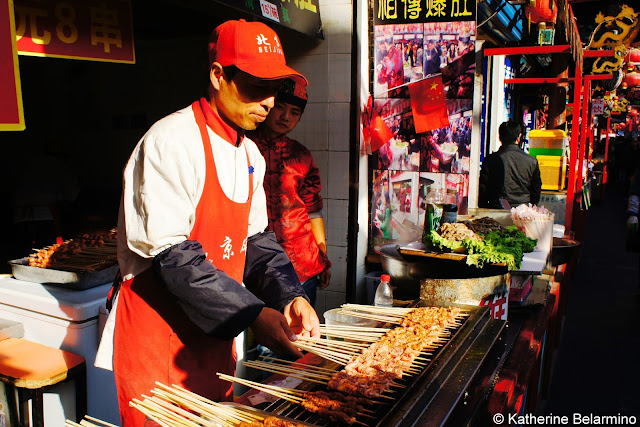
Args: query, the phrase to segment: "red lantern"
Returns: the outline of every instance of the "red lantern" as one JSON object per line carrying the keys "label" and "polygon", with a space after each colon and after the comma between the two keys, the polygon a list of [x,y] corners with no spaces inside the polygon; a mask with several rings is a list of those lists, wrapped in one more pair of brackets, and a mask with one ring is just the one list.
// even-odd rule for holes
{"label": "red lantern", "polygon": [[632,73],[626,73],[623,80],[627,85],[628,87],[639,86],[640,86],[640,73],[638,72],[634,72]]}
{"label": "red lantern", "polygon": [[640,64],[640,49],[631,49],[627,55],[624,61],[630,64]]}
{"label": "red lantern", "polygon": [[526,8],[526,14],[530,21],[536,23],[551,23],[555,24],[556,19],[557,15],[557,6],[555,0],[530,0],[529,4]]}

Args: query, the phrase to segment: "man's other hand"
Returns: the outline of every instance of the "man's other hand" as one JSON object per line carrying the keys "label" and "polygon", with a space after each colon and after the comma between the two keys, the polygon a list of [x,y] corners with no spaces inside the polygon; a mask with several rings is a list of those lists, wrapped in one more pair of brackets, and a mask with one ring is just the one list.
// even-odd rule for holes
{"label": "man's other hand", "polygon": [[309,304],[307,300],[302,297],[295,297],[284,309],[284,315],[288,324],[295,334],[302,336],[319,337],[319,320],[313,307]]}
{"label": "man's other hand", "polygon": [[324,289],[329,286],[331,277],[331,273],[330,269],[328,269],[319,274],[317,288],[321,290]]}

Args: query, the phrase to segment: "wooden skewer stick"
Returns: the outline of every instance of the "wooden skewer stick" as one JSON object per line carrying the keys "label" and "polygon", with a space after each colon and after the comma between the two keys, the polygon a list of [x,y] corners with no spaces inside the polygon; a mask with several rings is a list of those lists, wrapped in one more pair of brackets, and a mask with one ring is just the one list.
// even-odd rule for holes
{"label": "wooden skewer stick", "polygon": [[267,372],[286,375],[290,377],[297,378],[306,381],[321,384],[327,384],[329,378],[324,376],[319,379],[314,378],[308,375],[304,375],[298,374],[292,371],[288,371],[290,372],[279,370],[274,368],[270,368],[262,366],[246,365],[246,366],[261,370]]}
{"label": "wooden skewer stick", "polygon": [[85,418],[88,420],[96,422],[100,424],[102,424],[108,427],[119,427],[115,425],[93,417],[88,415],[85,415],[84,419]]}
{"label": "wooden skewer stick", "polygon": [[209,405],[192,398],[177,390],[173,390],[169,391],[156,388],[151,391],[154,395],[163,399],[173,402],[181,407],[187,408],[197,414],[203,415],[207,419],[211,418],[216,420],[227,419],[250,422],[254,419],[241,414],[233,408],[227,408],[220,405]]}
{"label": "wooden skewer stick", "polygon": [[291,402],[299,403],[306,399],[304,399],[281,392],[278,387],[274,386],[266,385],[248,380],[246,380],[220,373],[216,373],[220,378],[224,380],[248,386]]}
{"label": "wooden skewer stick", "polygon": [[289,361],[282,359],[266,356],[261,356],[259,357],[268,360],[272,360],[282,364],[287,364],[294,365],[297,367],[310,371],[316,371],[321,372],[334,373],[335,371],[334,369],[330,369],[316,366],[312,365],[308,365],[300,363],[293,361]]}
{"label": "wooden skewer stick", "polygon": [[196,424],[179,416],[175,413],[164,408],[146,399],[144,401],[134,398],[129,404],[133,403],[139,406],[135,408],[140,410],[141,407],[149,411],[150,414],[152,414],[161,419],[165,422],[168,422],[175,426],[196,427]]}
{"label": "wooden skewer stick", "polygon": [[215,423],[213,423],[206,419],[185,410],[179,406],[168,403],[167,401],[155,396],[151,397],[146,396],[142,395],[147,399],[168,410],[173,411],[182,416],[192,421],[197,423],[202,426],[209,427],[217,427]]}
{"label": "wooden skewer stick", "polygon": [[316,347],[303,344],[302,343],[294,342],[294,344],[301,349],[308,351],[324,358],[342,365],[346,365],[353,357],[356,354],[342,354],[334,352],[325,351]]}
{"label": "wooden skewer stick", "polygon": [[215,415],[224,414],[224,418],[229,418],[236,419],[240,421],[250,421],[251,419],[255,419],[255,414],[240,414],[237,409],[228,407],[217,402],[211,401],[205,398],[176,385],[170,387],[156,381],[157,388],[151,391],[158,394],[163,393],[165,396],[170,395],[172,399],[181,401],[179,402],[191,408],[197,407],[199,411],[205,411],[215,416]]}
{"label": "wooden skewer stick", "polygon": [[146,417],[157,423],[163,427],[174,427],[175,425],[173,418],[161,413],[155,411],[145,406],[138,400],[134,399],[128,403],[132,407],[143,413]]}

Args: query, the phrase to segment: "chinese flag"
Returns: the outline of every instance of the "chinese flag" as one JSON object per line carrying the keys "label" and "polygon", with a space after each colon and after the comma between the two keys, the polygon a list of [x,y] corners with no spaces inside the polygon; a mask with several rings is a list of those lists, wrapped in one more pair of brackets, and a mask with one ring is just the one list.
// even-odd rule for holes
{"label": "chinese flag", "polygon": [[378,114],[373,103],[373,99],[370,95],[365,113],[365,122],[363,126],[363,133],[365,144],[369,144],[370,153],[377,151],[380,147],[390,140],[394,135],[393,133]]}
{"label": "chinese flag", "polygon": [[443,89],[442,76],[438,75],[424,79],[408,85],[414,122],[416,133],[420,133],[449,126],[449,121]]}

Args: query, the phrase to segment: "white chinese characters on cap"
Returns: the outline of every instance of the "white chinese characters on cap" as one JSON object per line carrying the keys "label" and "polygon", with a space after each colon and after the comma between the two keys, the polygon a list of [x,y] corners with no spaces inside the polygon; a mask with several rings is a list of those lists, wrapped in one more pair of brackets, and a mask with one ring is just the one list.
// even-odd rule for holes
{"label": "white chinese characters on cap", "polygon": [[280,55],[284,55],[279,39],[275,34],[273,38],[275,46],[270,43],[265,35],[261,33],[256,36],[256,39],[259,53],[275,53]]}

